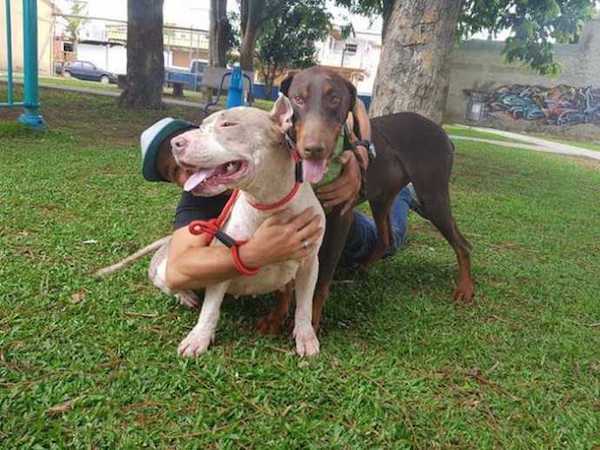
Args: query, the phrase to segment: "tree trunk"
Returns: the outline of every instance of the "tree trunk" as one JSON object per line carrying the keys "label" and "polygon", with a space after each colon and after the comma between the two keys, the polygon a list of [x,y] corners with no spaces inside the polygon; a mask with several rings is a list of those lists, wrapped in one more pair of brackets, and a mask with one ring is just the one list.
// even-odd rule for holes
{"label": "tree trunk", "polygon": [[157,109],[162,106],[161,100],[164,77],[163,31],[163,0],[128,0],[127,55],[127,66],[126,87],[120,97],[119,102],[121,106],[132,108],[148,108]]}
{"label": "tree trunk", "polygon": [[410,111],[419,113],[438,123],[442,122],[448,91],[447,57],[455,41],[455,33],[463,0],[394,0],[383,30],[383,47],[374,87],[372,103],[370,107],[370,115],[374,117],[402,111]]}
{"label": "tree trunk", "polygon": [[254,25],[249,23],[246,28],[242,38],[242,42],[240,50],[240,65],[243,71],[253,71],[253,65],[256,43],[258,35],[258,29]]}
{"label": "tree trunk", "polygon": [[212,67],[226,67],[227,57],[227,33],[228,29],[227,6],[227,0],[211,0],[209,35],[209,65]]}
{"label": "tree trunk", "polygon": [[273,2],[267,2],[267,0],[240,0],[240,29],[242,39],[240,49],[240,65],[243,71],[253,71],[253,65],[256,43],[260,34],[262,23],[278,11],[278,5]]}

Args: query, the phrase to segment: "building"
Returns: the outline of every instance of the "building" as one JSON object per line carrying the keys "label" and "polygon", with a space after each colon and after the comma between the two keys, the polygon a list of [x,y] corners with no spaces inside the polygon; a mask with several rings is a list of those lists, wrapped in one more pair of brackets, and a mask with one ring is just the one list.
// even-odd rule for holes
{"label": "building", "polygon": [[[127,25],[126,21],[110,20],[103,21],[97,20],[91,20],[81,28],[79,42],[75,47],[75,59],[92,62],[98,67],[112,72],[116,74],[125,74],[127,65],[127,53],[126,49],[127,31]],[[183,68],[188,68],[193,59],[208,60],[209,43],[207,30],[180,27],[172,25],[164,25],[164,54],[165,66]]]}
{"label": "building", "polygon": [[[55,29],[54,14],[58,11],[53,2],[49,0],[38,0],[37,4],[38,18],[38,50],[39,58],[38,62],[40,75],[51,75],[54,70],[54,35]],[[13,69],[16,72],[23,72],[23,4],[22,0],[9,0],[11,7],[12,45]],[[6,18],[5,2],[0,2],[0,28],[3,30],[0,33],[0,72],[6,72],[7,68],[7,43],[5,30]]]}
{"label": "building", "polygon": [[318,60],[320,65],[333,69],[354,83],[359,93],[371,95],[381,51],[381,34],[377,32],[365,31],[357,31],[344,40],[339,29],[331,32],[325,41],[318,44]]}

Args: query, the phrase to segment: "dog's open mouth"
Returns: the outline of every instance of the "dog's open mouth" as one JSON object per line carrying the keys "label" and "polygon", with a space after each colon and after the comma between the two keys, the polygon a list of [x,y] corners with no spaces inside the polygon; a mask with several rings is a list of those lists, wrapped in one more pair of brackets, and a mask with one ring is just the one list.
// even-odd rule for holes
{"label": "dog's open mouth", "polygon": [[248,169],[248,162],[241,160],[228,162],[212,168],[193,169],[193,173],[184,184],[184,190],[193,193],[199,193],[208,188],[212,188],[218,186],[228,185],[240,179]]}
{"label": "dog's open mouth", "polygon": [[308,159],[303,160],[303,174],[304,180],[312,184],[317,183],[322,179],[326,172],[328,167],[328,160],[320,159],[316,160]]}

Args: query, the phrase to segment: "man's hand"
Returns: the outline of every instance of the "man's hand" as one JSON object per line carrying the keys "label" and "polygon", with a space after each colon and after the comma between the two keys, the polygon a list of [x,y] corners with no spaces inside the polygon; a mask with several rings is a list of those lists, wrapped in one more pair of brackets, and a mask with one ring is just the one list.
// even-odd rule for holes
{"label": "man's hand", "polygon": [[344,204],[341,214],[344,214],[353,207],[361,188],[362,178],[359,163],[356,157],[352,151],[348,150],[343,152],[339,159],[343,166],[340,176],[331,183],[321,187],[317,191],[317,195],[323,204],[323,208],[329,208],[337,205]]}
{"label": "man's hand", "polygon": [[356,147],[355,155],[357,158],[360,166],[365,172],[368,168],[369,162],[369,154],[368,149],[361,145],[357,145]]}
{"label": "man's hand", "polygon": [[240,248],[240,256],[243,262],[249,267],[260,267],[290,260],[301,260],[315,250],[315,246],[324,229],[320,216],[311,208],[307,208],[302,213],[284,220],[282,212],[270,217],[261,224],[251,239]]}

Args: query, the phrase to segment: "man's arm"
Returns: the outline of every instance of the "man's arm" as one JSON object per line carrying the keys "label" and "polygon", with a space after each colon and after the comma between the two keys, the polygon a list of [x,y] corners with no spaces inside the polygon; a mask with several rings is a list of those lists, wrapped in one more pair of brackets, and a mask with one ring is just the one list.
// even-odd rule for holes
{"label": "man's arm", "polygon": [[[174,232],[167,259],[166,280],[167,287],[172,290],[188,290],[200,289],[239,276],[233,262],[230,249],[222,246],[207,246],[207,235],[194,236],[189,232],[186,226]],[[293,259],[301,260],[314,250],[315,241],[323,231],[324,224],[320,224],[320,217],[309,208],[286,221],[279,214],[268,218],[259,228],[251,239],[240,248],[240,258],[247,267],[259,267]]]}
{"label": "man's arm", "polygon": [[[358,123],[360,135],[360,139],[363,140],[371,141],[371,126],[366,107],[364,103],[358,98],[356,98],[355,106],[353,110],[353,115]],[[361,162],[359,160],[365,171],[367,168],[369,163],[368,150],[364,146],[358,145],[357,150],[359,153]]]}

